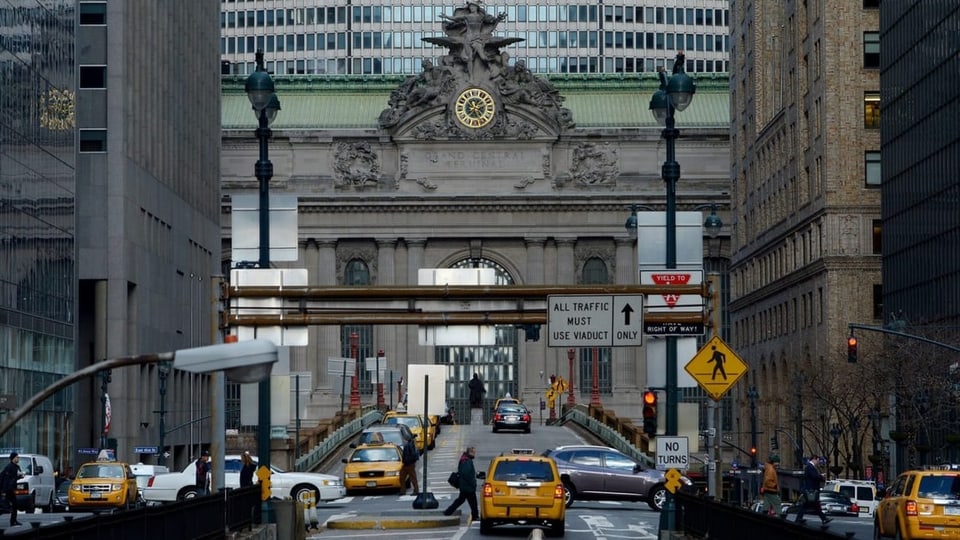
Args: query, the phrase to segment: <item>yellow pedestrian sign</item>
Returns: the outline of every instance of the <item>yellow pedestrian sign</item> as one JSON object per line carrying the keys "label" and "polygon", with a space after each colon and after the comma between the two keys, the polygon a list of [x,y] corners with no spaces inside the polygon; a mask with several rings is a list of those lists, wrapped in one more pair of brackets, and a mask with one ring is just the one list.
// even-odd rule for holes
{"label": "yellow pedestrian sign", "polygon": [[746,372],[749,367],[727,345],[720,337],[714,335],[696,354],[684,368],[715,401],[719,401],[723,396]]}

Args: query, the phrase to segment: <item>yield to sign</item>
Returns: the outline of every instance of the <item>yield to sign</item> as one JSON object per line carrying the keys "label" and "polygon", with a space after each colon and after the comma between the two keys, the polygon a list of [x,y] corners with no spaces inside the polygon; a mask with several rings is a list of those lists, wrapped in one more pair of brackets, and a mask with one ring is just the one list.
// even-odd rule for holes
{"label": "yield to sign", "polygon": [[[691,273],[655,273],[650,274],[655,285],[668,286],[687,285],[691,277]],[[673,293],[663,293],[662,296],[664,300],[669,307],[675,307],[681,296]]]}
{"label": "yield to sign", "polygon": [[[659,269],[655,270],[640,270],[641,285],[654,285],[667,289],[674,286],[697,285],[702,283],[703,272],[699,269],[695,270],[687,269]],[[702,298],[697,295],[682,295],[666,291],[660,294],[662,300],[658,299],[654,302],[655,296],[651,296],[650,303],[651,308],[659,307],[668,309],[656,311],[694,311],[702,309]]]}

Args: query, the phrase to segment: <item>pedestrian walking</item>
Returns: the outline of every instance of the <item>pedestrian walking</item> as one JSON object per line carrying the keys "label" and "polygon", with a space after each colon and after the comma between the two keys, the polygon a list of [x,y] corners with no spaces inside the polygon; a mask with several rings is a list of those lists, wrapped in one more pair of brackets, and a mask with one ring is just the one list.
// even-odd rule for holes
{"label": "pedestrian walking", "polygon": [[9,504],[11,513],[10,522],[10,527],[22,525],[17,519],[18,509],[17,510],[16,489],[17,481],[23,477],[19,464],[20,459],[17,452],[12,452],[8,463],[0,473],[0,491]]}
{"label": "pedestrian walking", "polygon": [[413,495],[419,495],[419,488],[416,471],[416,464],[419,459],[419,453],[414,438],[410,438],[405,441],[401,449],[402,465],[399,475],[400,479],[400,494],[405,496],[408,480],[413,488]]}
{"label": "pedestrian walking", "polygon": [[210,459],[210,455],[209,451],[204,450],[196,463],[196,472],[195,481],[197,488],[197,496],[204,496],[209,494],[210,478],[211,467],[209,459]]}
{"label": "pedestrian walking", "polygon": [[777,468],[780,462],[780,457],[774,453],[768,459],[764,467],[763,478],[761,489],[763,496],[764,506],[768,515],[775,516],[773,515],[783,516],[781,508],[782,505]]}
{"label": "pedestrian walking", "polygon": [[256,467],[256,465],[252,459],[248,451],[244,451],[241,456],[241,460],[242,466],[240,471],[239,480],[241,488],[253,485],[253,478]]}
{"label": "pedestrian walking", "polygon": [[472,521],[479,521],[480,515],[476,493],[477,486],[474,460],[476,453],[476,448],[470,445],[461,456],[458,464],[459,482],[459,492],[458,496],[449,507],[444,510],[444,515],[448,516],[453,514],[464,502],[468,503],[471,510],[472,517]]}
{"label": "pedestrian walking", "polygon": [[474,373],[473,377],[468,384],[470,404],[472,408],[478,408],[482,407],[483,396],[486,392],[484,385],[478,373]]}
{"label": "pedestrian walking", "polygon": [[798,515],[796,519],[796,523],[803,523],[805,510],[809,509],[817,514],[824,526],[828,523],[833,520],[825,515],[819,503],[819,490],[825,479],[818,469],[816,464],[819,458],[813,454],[805,464],[802,485],[803,493],[800,498],[799,504]]}

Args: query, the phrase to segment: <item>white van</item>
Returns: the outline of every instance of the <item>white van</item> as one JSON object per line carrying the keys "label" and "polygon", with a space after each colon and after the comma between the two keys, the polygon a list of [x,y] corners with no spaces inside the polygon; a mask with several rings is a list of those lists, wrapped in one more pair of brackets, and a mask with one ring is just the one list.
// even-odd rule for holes
{"label": "white van", "polygon": [[[53,464],[48,457],[37,454],[18,453],[20,459],[19,466],[21,471],[25,476],[17,482],[16,496],[18,508],[28,513],[34,513],[37,507],[42,508],[44,512],[53,512],[56,488]],[[0,467],[5,466],[9,459],[9,454],[0,454]]]}
{"label": "white van", "polygon": [[872,481],[862,480],[840,479],[826,482],[822,490],[843,493],[859,506],[859,516],[865,516],[872,517],[877,506],[877,494],[876,483]]}

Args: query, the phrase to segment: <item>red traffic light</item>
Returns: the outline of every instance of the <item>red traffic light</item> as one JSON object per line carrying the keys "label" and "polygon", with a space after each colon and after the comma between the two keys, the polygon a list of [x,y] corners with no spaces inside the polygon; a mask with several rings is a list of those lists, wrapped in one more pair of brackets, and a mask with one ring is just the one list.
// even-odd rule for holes
{"label": "red traffic light", "polygon": [[858,339],[852,335],[847,338],[848,350],[848,363],[856,363],[858,358]]}
{"label": "red traffic light", "polygon": [[644,405],[656,406],[657,402],[657,397],[656,392],[652,391],[645,391],[643,395],[643,401]]}
{"label": "red traffic light", "polygon": [[757,454],[757,448],[755,447],[751,447],[750,449],[750,453],[752,456],[756,456]]}
{"label": "red traffic light", "polygon": [[848,347],[856,347],[858,343],[857,337],[853,336],[849,336],[847,341],[848,343]]}

